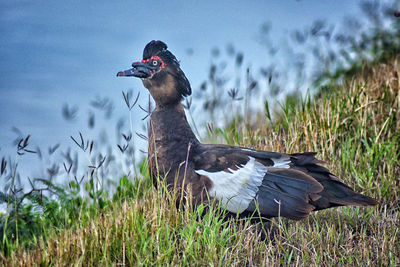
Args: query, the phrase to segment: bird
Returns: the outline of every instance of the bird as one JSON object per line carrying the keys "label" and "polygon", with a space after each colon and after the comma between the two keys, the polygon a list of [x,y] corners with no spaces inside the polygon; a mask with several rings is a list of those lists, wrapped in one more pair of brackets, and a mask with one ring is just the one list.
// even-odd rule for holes
{"label": "bird", "polygon": [[180,63],[163,41],[152,40],[144,48],[142,60],[132,63],[132,68],[117,73],[117,77],[135,77],[140,78],[154,100],[156,108],[151,112],[148,130],[148,164],[153,183],[156,187],[162,179],[166,184],[168,189],[186,195],[190,194],[195,205],[212,203],[216,201],[231,214],[250,216],[256,214],[263,218],[282,217],[298,220],[308,217],[310,212],[340,206],[362,206],[377,205],[379,201],[356,192],[322,165],[323,161],[316,159],[316,152],[308,152],[291,154],[259,150],[244,147],[219,144],[203,144],[197,139],[188,122],[181,101],[192,93],[191,85],[181,68]]}

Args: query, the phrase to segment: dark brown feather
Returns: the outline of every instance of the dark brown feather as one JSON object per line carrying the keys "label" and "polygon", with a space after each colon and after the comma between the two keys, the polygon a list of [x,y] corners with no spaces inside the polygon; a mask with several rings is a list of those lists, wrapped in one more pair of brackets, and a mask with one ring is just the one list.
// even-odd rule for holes
{"label": "dark brown feather", "polygon": [[319,210],[339,206],[353,205],[358,206],[376,205],[380,203],[374,199],[355,192],[348,186],[335,176],[326,168],[317,164],[323,162],[315,158],[315,153],[306,153],[302,154],[291,154],[292,160],[291,168],[300,170],[314,178],[325,188],[320,194],[321,198],[316,201],[310,202],[316,207],[315,210]]}
{"label": "dark brown feather", "polygon": [[[178,190],[178,194],[192,193],[195,203],[209,202],[208,193],[213,188],[215,179],[225,179],[225,174],[232,179],[239,179],[233,173],[239,175],[242,167],[246,166],[245,171],[248,179],[254,179],[241,184],[237,181],[232,181],[237,188],[246,190],[250,182],[258,181],[252,185],[253,195],[247,194],[250,203],[243,214],[249,214],[258,211],[265,217],[283,216],[293,219],[300,219],[306,217],[311,211],[345,205],[356,205],[361,206],[379,204],[376,200],[357,193],[335,176],[326,167],[319,165],[323,162],[315,158],[316,153],[312,152],[289,154],[255,150],[245,148],[222,145],[201,144],[194,135],[186,119],[185,113],[180,102],[183,96],[191,95],[191,87],[176,58],[167,48],[166,44],[160,41],[152,41],[145,48],[143,54],[144,60],[156,55],[165,62],[165,67],[150,78],[143,79],[143,83],[149,90],[156,103],[156,107],[150,118],[148,159],[152,178],[156,186],[160,179],[165,179],[170,190]],[[251,176],[253,172],[251,168],[255,168],[255,178]],[[225,187],[219,190],[226,192]],[[202,175],[196,173],[199,169]],[[207,175],[213,176],[213,181]],[[251,164],[246,164],[251,160]],[[251,200],[255,194],[255,199]]]}

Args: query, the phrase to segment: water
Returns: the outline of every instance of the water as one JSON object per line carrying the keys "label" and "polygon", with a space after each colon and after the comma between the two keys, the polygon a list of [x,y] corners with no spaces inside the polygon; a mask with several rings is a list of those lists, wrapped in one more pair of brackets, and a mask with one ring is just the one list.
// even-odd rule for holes
{"label": "water", "polygon": [[[228,43],[233,43],[237,49],[244,52],[246,65],[261,66],[268,60],[264,47],[256,41],[260,25],[267,21],[272,22],[271,38],[277,40],[289,34],[290,30],[304,27],[317,18],[325,18],[334,23],[339,21],[345,15],[344,10],[349,14],[357,11],[357,3],[353,1],[314,0],[310,1],[269,1],[253,3],[246,1],[231,2],[199,1],[169,1],[164,3],[141,1],[100,2],[96,1],[65,1],[59,2],[37,1],[3,1],[0,5],[1,58],[0,77],[0,156],[8,155],[15,156],[15,148],[12,142],[18,136],[11,130],[14,125],[25,135],[31,134],[31,148],[41,147],[44,152],[48,147],[60,143],[59,154],[73,145],[70,136],[78,136],[79,130],[87,137],[97,137],[101,131],[107,133],[108,142],[116,149],[115,124],[121,118],[126,121],[123,131],[129,130],[129,116],[120,91],[130,89],[141,94],[140,103],[145,106],[147,94],[139,79],[115,78],[117,71],[129,68],[131,62],[140,59],[144,45],[153,38],[165,41],[171,50],[181,61],[182,68],[191,82],[193,90],[197,90],[201,82],[206,79],[211,61],[210,50],[216,46],[223,47]],[[96,97],[112,99],[115,107],[112,118],[96,120],[94,129],[86,128],[89,111],[96,112],[96,119],[104,117],[89,104]],[[46,173],[35,155],[27,155],[20,160],[19,169],[23,176],[34,177]],[[79,107],[77,118],[72,121],[65,121],[60,113],[64,103]],[[143,112],[136,108],[133,113],[134,130],[143,133]],[[138,149],[147,147],[145,141],[138,141]]]}

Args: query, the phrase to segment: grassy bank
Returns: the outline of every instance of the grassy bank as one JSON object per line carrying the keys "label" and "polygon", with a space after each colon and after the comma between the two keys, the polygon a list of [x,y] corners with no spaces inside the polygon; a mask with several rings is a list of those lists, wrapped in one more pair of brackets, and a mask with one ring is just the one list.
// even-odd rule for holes
{"label": "grassy bank", "polygon": [[57,266],[70,265],[84,266],[135,265],[193,265],[234,266],[257,265],[390,265],[395,266],[400,264],[400,168],[399,164],[400,152],[400,58],[372,67],[365,67],[359,75],[313,100],[307,99],[296,104],[285,104],[272,122],[263,114],[259,114],[255,123],[249,126],[235,124],[219,131],[210,132],[211,140],[224,139],[226,143],[280,152],[318,151],[318,159],[326,160],[329,168],[357,191],[376,198],[382,203],[378,207],[362,208],[346,207],[317,212],[305,220],[296,222],[276,218],[264,226],[235,218],[224,219],[223,212],[214,208],[201,217],[204,207],[178,210],[174,204],[174,196],[169,196],[163,188],[155,189],[147,176],[133,183],[126,179],[120,180],[119,197],[110,202],[99,212],[82,207],[76,214],[74,223],[69,223],[67,227],[45,229],[45,234],[32,241],[29,248],[21,246],[0,254],[0,261],[7,266],[53,265]]}

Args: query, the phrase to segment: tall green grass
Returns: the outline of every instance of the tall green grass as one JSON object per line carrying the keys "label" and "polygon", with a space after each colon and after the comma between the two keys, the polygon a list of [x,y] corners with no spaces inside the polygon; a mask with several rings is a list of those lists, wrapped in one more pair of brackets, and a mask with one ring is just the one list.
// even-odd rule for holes
{"label": "tall green grass", "polygon": [[[141,167],[142,178],[133,182],[126,178],[122,178],[112,201],[107,201],[99,208],[98,202],[91,202],[80,206],[74,216],[67,216],[62,202],[56,209],[67,221],[63,224],[52,225],[45,222],[51,218],[43,217],[43,234],[33,236],[29,246],[12,246],[5,252],[1,250],[0,261],[6,266],[54,265],[101,266],[119,265],[128,266],[138,265],[165,266],[171,265],[210,266],[331,265],[371,265],[398,266],[400,262],[400,203],[399,198],[400,186],[400,85],[398,80],[400,73],[400,61],[398,57],[388,63],[364,67],[359,75],[315,99],[308,98],[304,100],[284,104],[278,111],[266,110],[256,116],[252,123],[237,117],[230,125],[222,129],[209,131],[209,142],[223,139],[227,143],[280,152],[318,151],[318,158],[326,161],[329,168],[357,191],[376,198],[382,203],[376,207],[343,207],[313,213],[309,218],[301,221],[289,221],[278,217],[264,224],[244,219],[226,217],[223,210],[216,206],[176,207],[176,196],[167,192],[164,185],[155,190],[148,175],[145,162]],[[274,119],[269,115],[275,113]]]}

